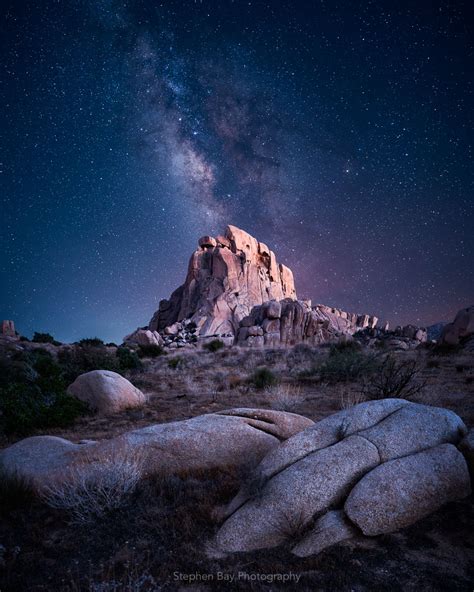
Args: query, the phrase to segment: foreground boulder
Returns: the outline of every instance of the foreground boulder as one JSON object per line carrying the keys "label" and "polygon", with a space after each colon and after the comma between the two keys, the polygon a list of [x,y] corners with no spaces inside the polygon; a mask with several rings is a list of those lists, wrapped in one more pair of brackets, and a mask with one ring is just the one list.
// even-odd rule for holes
{"label": "foreground boulder", "polygon": [[[395,399],[363,403],[329,417],[290,438],[268,454],[223,513],[228,517],[216,536],[216,547],[221,552],[247,551],[277,546],[291,534],[295,543],[293,552],[300,557],[317,553],[327,546],[350,537],[356,532],[374,535],[392,531],[411,524],[446,503],[467,496],[470,491],[470,480],[466,461],[457,447],[467,430],[461,419],[451,411]],[[298,532],[306,531],[305,536],[298,541]]]}
{"label": "foreground boulder", "polygon": [[32,481],[37,489],[41,489],[53,481],[60,481],[67,476],[68,470],[84,464],[105,462],[122,454],[126,457],[139,455],[142,460],[144,474],[174,474],[185,473],[191,470],[205,470],[219,468],[245,467],[249,470],[254,468],[266,455],[282,441],[314,424],[311,420],[296,414],[274,411],[242,408],[204,415],[183,421],[153,425],[131,431],[109,440],[76,444],[63,439],[50,436],[38,436],[25,439],[0,452],[0,465],[7,476],[17,475]]}
{"label": "foreground boulder", "polygon": [[147,401],[146,396],[130,382],[119,374],[108,370],[96,370],[80,375],[67,389],[68,394],[73,396],[88,404],[90,408],[100,413],[107,414],[118,412],[125,409],[141,406]]}

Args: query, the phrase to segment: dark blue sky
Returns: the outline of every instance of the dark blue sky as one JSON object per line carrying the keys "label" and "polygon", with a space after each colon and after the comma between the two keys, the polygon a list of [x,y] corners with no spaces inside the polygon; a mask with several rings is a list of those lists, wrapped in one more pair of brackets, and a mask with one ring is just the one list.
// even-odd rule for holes
{"label": "dark blue sky", "polygon": [[1,172],[0,317],[12,319],[23,334],[46,330],[65,342],[93,335],[117,341],[137,326],[146,324],[160,301],[183,281],[189,257],[200,235],[221,232],[228,222],[242,227],[275,250],[279,258],[294,270],[299,295],[351,311],[374,314],[393,323],[427,324],[451,318],[458,309],[474,302],[474,210],[472,145],[473,82],[472,9],[469,2],[354,2],[128,1],[6,2],[1,21],[2,68],[1,75],[0,168]]}

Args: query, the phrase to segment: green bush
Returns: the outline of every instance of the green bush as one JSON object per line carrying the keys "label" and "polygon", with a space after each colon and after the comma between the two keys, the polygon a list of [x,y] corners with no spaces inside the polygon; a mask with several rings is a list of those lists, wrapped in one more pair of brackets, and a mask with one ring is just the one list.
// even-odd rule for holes
{"label": "green bush", "polygon": [[202,347],[210,352],[216,352],[220,350],[225,347],[225,345],[223,341],[219,339],[215,339],[205,344]]}
{"label": "green bush", "polygon": [[131,370],[141,368],[142,364],[137,353],[134,351],[127,348],[127,347],[122,346],[117,349],[116,354],[119,364],[121,370]]}
{"label": "green bush", "polygon": [[103,346],[104,344],[103,340],[99,338],[95,337],[93,338],[85,338],[80,340],[79,343],[80,346],[95,346],[93,347]]}
{"label": "green bush", "polygon": [[103,346],[77,346],[62,350],[58,354],[58,359],[63,371],[68,384],[72,383],[79,375],[94,370],[108,370],[118,372],[121,370],[120,361],[116,355],[110,352]]}
{"label": "green bush", "polygon": [[49,343],[53,344],[55,341],[54,337],[48,333],[45,333],[35,332],[33,336],[32,341],[36,343]]}
{"label": "green bush", "polygon": [[0,389],[0,424],[4,432],[8,435],[14,434],[22,436],[26,436],[36,429],[41,429],[57,427],[64,427],[71,424],[77,417],[86,413],[88,409],[84,403],[67,394],[63,391],[56,392],[52,391],[43,392],[38,385],[30,385],[18,383],[13,383]]}
{"label": "green bush", "polygon": [[178,369],[182,364],[182,359],[179,357],[175,357],[168,360],[168,367],[172,369]]}
{"label": "green bush", "polygon": [[275,386],[279,381],[276,375],[269,369],[265,367],[257,368],[251,377],[251,381],[257,389],[261,389],[273,386]]}
{"label": "green bush", "polygon": [[365,354],[357,349],[350,347],[346,348],[342,348],[338,345],[331,348],[328,358],[319,368],[319,376],[322,381],[333,382],[346,382],[356,380],[362,376],[373,373],[378,368],[378,362],[375,356]]}
{"label": "green bush", "polygon": [[138,355],[140,358],[149,357],[157,357],[165,354],[166,353],[163,347],[159,345],[150,344],[150,345],[139,345]]}

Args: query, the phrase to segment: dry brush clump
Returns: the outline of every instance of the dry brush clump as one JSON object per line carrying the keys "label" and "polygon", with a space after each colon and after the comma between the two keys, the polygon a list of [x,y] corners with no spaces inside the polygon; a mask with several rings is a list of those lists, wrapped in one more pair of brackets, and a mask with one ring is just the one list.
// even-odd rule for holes
{"label": "dry brush clump", "polygon": [[287,384],[281,384],[267,388],[265,392],[266,398],[270,407],[273,409],[280,411],[294,411],[305,399],[301,387],[297,385]]}
{"label": "dry brush clump", "polygon": [[365,398],[369,400],[388,398],[394,398],[411,399],[417,395],[421,394],[426,385],[426,380],[421,377],[424,367],[417,359],[404,359],[398,360],[394,357],[389,355],[383,358],[376,372],[371,373],[370,376],[365,377],[361,391]]}
{"label": "dry brush clump", "polygon": [[98,459],[86,458],[83,463],[70,469],[66,477],[52,483],[42,491],[41,496],[44,502],[52,508],[64,510],[70,513],[73,522],[84,523],[103,517],[124,505],[136,488],[143,475],[144,453],[138,450],[117,449],[112,451],[109,456]]}

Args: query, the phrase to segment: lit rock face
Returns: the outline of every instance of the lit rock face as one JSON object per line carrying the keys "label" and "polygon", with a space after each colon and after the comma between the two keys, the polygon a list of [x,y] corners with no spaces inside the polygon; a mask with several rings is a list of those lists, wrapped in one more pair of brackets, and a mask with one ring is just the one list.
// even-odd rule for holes
{"label": "lit rock face", "polygon": [[[449,410],[412,403],[397,398],[363,403],[330,416],[283,442],[266,456],[225,510],[226,519],[216,537],[216,550],[223,553],[249,551],[277,546],[282,543],[289,530],[294,529],[295,544],[292,552],[299,556],[312,555],[337,542],[352,537],[358,532],[371,536],[391,532],[414,523],[449,502],[469,495],[471,486],[467,462],[457,447],[467,430],[461,419]],[[470,449],[465,439],[463,448]]]}
{"label": "lit rock face", "polygon": [[280,301],[284,299],[296,300],[296,294],[292,271],[277,261],[275,255],[268,247],[237,227],[228,225],[224,236],[211,237],[206,235],[199,240],[199,246],[190,259],[187,276],[184,284],[174,291],[169,300],[163,300],[148,326],[151,331],[162,331],[178,322],[187,319],[196,325],[198,336],[217,335],[235,335],[241,320],[249,314],[253,307],[271,300]]}
{"label": "lit rock face", "polygon": [[241,321],[237,335],[237,344],[255,347],[265,346],[269,347],[293,345],[299,343],[305,343],[316,345],[338,340],[342,336],[349,336],[362,329],[375,327],[378,319],[372,316],[349,313],[322,305],[311,306],[311,301],[303,301],[286,299],[280,302],[271,301],[259,306],[254,307],[248,316]]}
{"label": "lit rock face", "polygon": [[[474,334],[474,306],[470,306],[458,312],[453,322],[444,326],[439,341],[440,344],[456,346],[462,344],[466,344]],[[474,349],[474,345],[471,345],[470,349]]]}
{"label": "lit rock face", "polygon": [[156,331],[151,331],[147,329],[138,329],[131,334],[126,336],[123,340],[124,344],[143,346],[148,346],[152,345],[161,346],[164,344],[163,339],[160,334]]}
{"label": "lit rock face", "polygon": [[136,455],[143,459],[144,473],[161,475],[186,473],[191,470],[202,470],[234,467],[252,469],[273,449],[282,441],[314,424],[312,420],[296,414],[269,410],[238,408],[195,417],[188,420],[152,425],[128,432],[111,439],[96,442],[90,441],[76,444],[64,439],[52,436],[38,436],[27,438],[16,443],[0,452],[0,464],[7,477],[16,475],[29,480],[39,491],[54,482],[67,478],[69,470],[89,463],[100,463],[122,454],[127,457]]}

